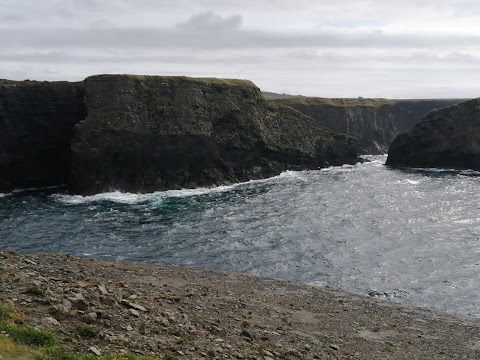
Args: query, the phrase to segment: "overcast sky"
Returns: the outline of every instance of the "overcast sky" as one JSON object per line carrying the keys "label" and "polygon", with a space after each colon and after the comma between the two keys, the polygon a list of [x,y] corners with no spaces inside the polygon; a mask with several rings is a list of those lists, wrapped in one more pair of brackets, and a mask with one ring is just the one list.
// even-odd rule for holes
{"label": "overcast sky", "polygon": [[401,98],[480,97],[480,2],[476,0],[375,0],[107,0],[0,0],[0,79],[79,80],[93,74],[110,73],[204,76],[251,79],[263,90],[326,97],[378,97]]}

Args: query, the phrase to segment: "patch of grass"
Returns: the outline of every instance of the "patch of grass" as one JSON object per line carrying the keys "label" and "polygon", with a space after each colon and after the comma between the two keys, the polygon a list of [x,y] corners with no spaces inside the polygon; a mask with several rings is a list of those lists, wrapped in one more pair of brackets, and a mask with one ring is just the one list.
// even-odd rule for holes
{"label": "patch of grass", "polygon": [[165,360],[178,360],[178,358],[171,353],[169,352],[168,351],[165,355]]}
{"label": "patch of grass", "polygon": [[56,339],[55,334],[51,332],[46,330],[38,329],[26,326],[21,326],[10,323],[6,324],[0,324],[0,331],[4,331],[14,340],[22,344],[33,346],[51,346],[56,343]]}
{"label": "patch of grass", "polygon": [[[184,80],[206,84],[211,85],[223,85],[240,87],[247,88],[256,88],[256,86],[251,80],[235,79],[209,78],[178,76],[164,76],[142,75],[125,75],[130,78],[145,81],[171,80],[174,81]],[[117,76],[115,75],[101,75],[104,76]]]}
{"label": "patch of grass", "polygon": [[37,287],[37,286],[34,286],[27,288],[25,291],[26,294],[37,296],[43,296],[44,294],[43,290]]}
{"label": "patch of grass", "polygon": [[81,324],[76,327],[76,332],[81,336],[85,338],[93,338],[97,337],[99,332],[98,328],[94,325],[85,324]]}
{"label": "patch of grass", "polygon": [[66,350],[59,346],[53,346],[45,349],[43,354],[37,356],[34,360],[75,360],[79,358],[76,356],[66,351]]}
{"label": "patch of grass", "polygon": [[0,325],[4,324],[3,325],[11,323],[18,324],[22,324],[25,318],[25,314],[16,308],[12,306],[2,305],[0,305]]}
{"label": "patch of grass", "polygon": [[14,315],[16,311],[17,310],[13,307],[4,305],[0,305],[0,323],[4,323],[12,321],[14,319]]}
{"label": "patch of grass", "polygon": [[16,343],[11,339],[0,335],[0,359],[32,359],[39,354],[41,350],[37,348],[30,347]]}
{"label": "patch of grass", "polygon": [[330,98],[308,97],[303,97],[299,98],[289,98],[269,100],[270,103],[274,103],[280,105],[284,105],[289,106],[297,104],[308,105],[326,105],[340,107],[358,106],[362,106],[379,107],[383,105],[392,105],[394,101],[390,100],[381,98]]}
{"label": "patch of grass", "polygon": [[102,356],[88,355],[83,354],[79,355],[74,354],[67,351],[59,346],[53,346],[45,349],[44,353],[36,356],[33,360],[154,360],[151,358],[128,354],[111,354]]}

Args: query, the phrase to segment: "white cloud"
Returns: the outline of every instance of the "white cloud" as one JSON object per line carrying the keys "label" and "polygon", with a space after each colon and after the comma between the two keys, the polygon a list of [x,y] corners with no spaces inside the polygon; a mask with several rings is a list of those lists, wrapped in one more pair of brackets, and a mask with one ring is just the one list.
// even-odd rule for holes
{"label": "white cloud", "polygon": [[480,97],[480,31],[477,22],[480,11],[480,4],[470,0],[402,1],[347,0],[342,2],[301,0],[245,0],[241,2],[213,0],[118,0],[114,1],[86,0],[0,0],[0,36],[3,42],[0,57],[0,78],[77,79],[98,73],[140,73],[249,78],[266,90],[324,96],[447,97]]}

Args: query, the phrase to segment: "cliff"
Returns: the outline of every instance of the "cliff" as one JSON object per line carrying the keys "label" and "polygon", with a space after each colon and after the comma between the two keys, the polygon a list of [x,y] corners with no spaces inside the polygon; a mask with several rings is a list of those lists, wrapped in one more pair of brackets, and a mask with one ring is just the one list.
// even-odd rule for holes
{"label": "cliff", "polygon": [[480,99],[476,99],[432,112],[428,115],[410,131],[400,135],[393,141],[388,154],[387,165],[405,167],[433,167],[480,170]]}
{"label": "cliff", "polygon": [[298,98],[290,98],[269,100],[270,103],[279,105],[290,106],[311,117],[321,126],[332,129],[337,132],[348,134],[358,139],[357,151],[361,154],[383,154],[387,152],[390,144],[398,134],[411,129],[420,119],[433,110],[457,103],[462,100],[403,100],[369,99],[360,98],[356,99],[336,99],[300,97]]}
{"label": "cliff", "polygon": [[16,188],[25,188],[57,185],[66,183],[70,164],[70,140],[74,124],[85,117],[85,109],[83,105],[83,83],[51,82],[19,81],[0,80],[0,192],[10,191]]}
{"label": "cliff", "polygon": [[111,190],[136,191],[149,191],[224,184],[272,176],[289,169],[311,169],[354,162],[356,157],[354,139],[320,127],[313,120],[293,109],[277,105],[268,105],[257,87],[250,81],[149,76],[104,75],[90,77],[85,80],[85,104],[88,116],[77,125],[72,142],[72,164],[69,187],[75,193],[87,194]]}

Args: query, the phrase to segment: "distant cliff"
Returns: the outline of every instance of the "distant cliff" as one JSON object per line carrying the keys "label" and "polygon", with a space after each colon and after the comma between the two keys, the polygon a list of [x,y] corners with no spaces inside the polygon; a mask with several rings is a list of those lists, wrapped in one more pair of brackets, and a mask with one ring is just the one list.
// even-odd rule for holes
{"label": "distant cliff", "polygon": [[273,104],[269,106],[256,86],[250,81],[148,76],[104,75],[90,77],[85,80],[87,117],[77,125],[72,143],[72,164],[69,187],[73,192],[85,194],[117,189],[127,191],[150,191],[222,184],[269,177],[288,169],[310,169],[355,162],[355,139],[320,127],[310,118],[293,109]]}
{"label": "distant cliff", "polygon": [[279,105],[290,106],[311,117],[321,126],[327,127],[337,132],[348,134],[358,138],[357,150],[361,154],[382,154],[387,153],[390,144],[398,134],[411,129],[420,119],[433,110],[454,104],[462,101],[457,99],[453,100],[396,100],[359,98],[355,99],[337,99],[302,97],[296,98],[269,99],[270,103]]}
{"label": "distant cliff", "polygon": [[16,81],[0,80],[0,192],[10,191],[16,188],[26,188],[66,184],[70,165],[70,141],[74,125],[86,115],[83,100],[84,96],[83,83]]}
{"label": "distant cliff", "polygon": [[433,167],[480,170],[480,99],[475,99],[432,112],[428,115],[410,131],[399,135],[392,143],[388,154],[387,165],[403,167]]}

